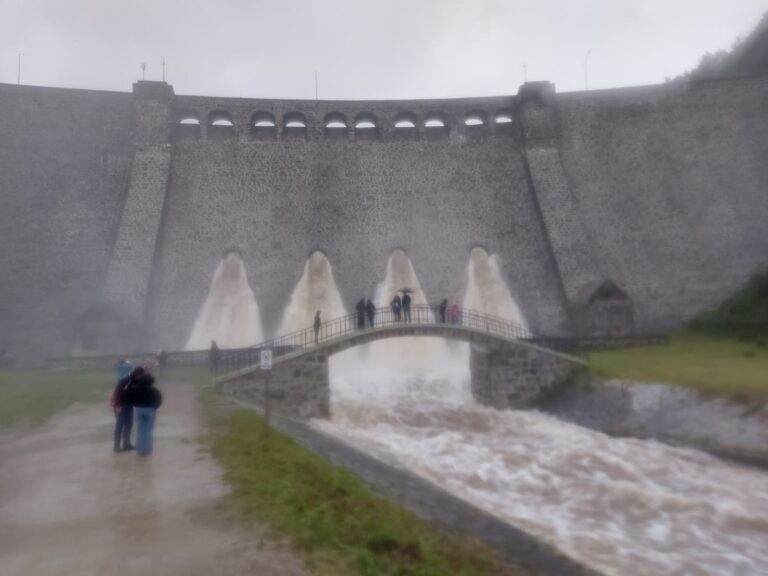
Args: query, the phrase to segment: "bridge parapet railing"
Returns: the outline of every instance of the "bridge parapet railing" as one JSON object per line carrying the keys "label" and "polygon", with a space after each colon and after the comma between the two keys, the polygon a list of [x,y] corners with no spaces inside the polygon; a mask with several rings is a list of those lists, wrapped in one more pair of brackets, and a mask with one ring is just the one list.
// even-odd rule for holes
{"label": "bridge parapet railing", "polygon": [[372,324],[366,311],[361,326],[357,312],[322,322],[317,333],[313,326],[269,340],[248,349],[226,351],[222,350],[218,369],[223,372],[235,371],[259,363],[261,349],[271,349],[273,359],[301,350],[308,350],[312,348],[361,331],[417,325],[427,326],[431,325],[452,326],[473,329],[508,339],[531,339],[534,335],[526,328],[498,317],[468,309],[453,310],[449,308],[442,314],[438,306],[417,305],[411,307],[409,313],[402,309],[398,312],[389,307],[375,308]]}

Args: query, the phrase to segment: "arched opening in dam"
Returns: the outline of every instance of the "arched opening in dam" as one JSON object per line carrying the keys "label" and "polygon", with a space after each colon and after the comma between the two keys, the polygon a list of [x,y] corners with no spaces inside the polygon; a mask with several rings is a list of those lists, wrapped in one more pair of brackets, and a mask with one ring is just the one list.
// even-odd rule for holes
{"label": "arched opening in dam", "polygon": [[404,112],[398,114],[395,119],[394,124],[395,129],[415,129],[417,126],[417,119],[415,115],[411,113]]}
{"label": "arched opening in dam", "polygon": [[224,255],[214,272],[209,291],[195,322],[185,348],[187,350],[202,350],[210,348],[212,340],[216,342],[220,348],[240,348],[257,344],[263,340],[260,313],[241,255],[233,250]]}
{"label": "arched opening in dam", "polygon": [[222,110],[216,110],[209,113],[208,121],[210,126],[229,127],[233,127],[234,125],[231,115],[227,112]]}
{"label": "arched opening in dam", "polygon": [[273,114],[265,111],[261,111],[253,114],[251,121],[251,125],[255,128],[273,128],[277,125]]}
{"label": "arched opening in dam", "polygon": [[325,129],[347,129],[347,122],[346,118],[343,114],[339,113],[329,113],[325,118]]}
{"label": "arched opening in dam", "polygon": [[444,114],[437,112],[433,112],[428,114],[424,122],[424,128],[443,128],[447,127],[447,120]]}
{"label": "arched opening in dam", "polygon": [[486,117],[484,112],[478,110],[470,112],[465,116],[464,121],[465,126],[481,126],[486,124]]}
{"label": "arched opening in dam", "polygon": [[178,124],[185,125],[189,125],[200,126],[200,118],[198,113],[193,110],[182,110],[178,115]]}

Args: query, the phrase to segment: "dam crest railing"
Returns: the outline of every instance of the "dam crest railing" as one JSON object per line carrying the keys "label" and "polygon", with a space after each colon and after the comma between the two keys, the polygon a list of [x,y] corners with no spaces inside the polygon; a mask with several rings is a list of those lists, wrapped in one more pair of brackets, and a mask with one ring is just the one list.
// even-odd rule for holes
{"label": "dam crest railing", "polygon": [[357,334],[379,329],[417,326],[446,328],[451,327],[469,329],[484,332],[506,340],[535,340],[534,334],[527,328],[499,317],[468,309],[460,309],[452,314],[450,309],[446,311],[444,321],[438,306],[417,305],[410,308],[410,318],[402,309],[398,315],[389,307],[375,308],[373,326],[366,313],[363,328],[359,324],[357,312],[322,322],[316,334],[313,326],[268,340],[250,348],[233,351],[222,351],[219,362],[218,371],[224,373],[259,364],[261,349],[271,349],[274,361],[286,355],[310,349]]}

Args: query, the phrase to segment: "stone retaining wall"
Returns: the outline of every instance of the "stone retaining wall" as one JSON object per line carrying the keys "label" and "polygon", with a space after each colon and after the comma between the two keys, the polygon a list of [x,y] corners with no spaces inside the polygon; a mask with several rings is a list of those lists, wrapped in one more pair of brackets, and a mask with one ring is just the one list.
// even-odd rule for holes
{"label": "stone retaining wall", "polygon": [[217,383],[218,390],[235,398],[263,408],[266,407],[267,387],[269,387],[270,409],[276,413],[303,419],[317,417],[326,418],[330,416],[330,392],[327,355],[321,354],[311,354],[275,365],[272,370],[251,369]]}
{"label": "stone retaining wall", "polygon": [[473,345],[470,356],[471,386],[473,397],[481,404],[499,409],[531,407],[543,398],[549,395],[557,388],[568,383],[583,363],[577,359],[529,346],[507,346],[494,349],[487,349]]}

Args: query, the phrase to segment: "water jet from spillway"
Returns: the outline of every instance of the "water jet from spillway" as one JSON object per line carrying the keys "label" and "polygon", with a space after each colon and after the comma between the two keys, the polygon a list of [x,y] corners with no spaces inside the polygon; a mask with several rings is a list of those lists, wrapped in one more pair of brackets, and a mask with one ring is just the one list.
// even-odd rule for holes
{"label": "water jet from spillway", "polygon": [[503,278],[497,256],[491,256],[482,248],[476,247],[471,250],[468,268],[468,282],[464,300],[464,307],[509,321],[527,330],[528,325],[507,284]]}
{"label": "water jet from spillway", "polygon": [[261,342],[263,338],[259,309],[249,283],[244,264],[240,255],[231,251],[224,257],[215,270],[207,297],[197,318],[186,346],[186,350],[198,350],[210,348],[212,339],[216,341],[220,348],[237,348],[250,346]]}
{"label": "water jet from spillway", "polygon": [[[335,404],[340,409],[365,409],[361,406],[350,408],[357,398],[373,399],[377,403],[384,403],[407,396],[412,397],[440,397],[460,404],[467,400],[469,374],[468,369],[468,346],[462,342],[449,346],[443,338],[407,336],[378,341],[334,355],[330,358],[331,394],[332,412]],[[387,308],[397,292],[405,288],[409,288],[413,306],[423,306],[429,303],[412,263],[403,250],[397,249],[388,258],[385,279],[377,288],[374,300],[377,306]]]}
{"label": "water jet from spillway", "polygon": [[303,275],[293,292],[289,303],[285,311],[278,333],[285,334],[304,329],[313,325],[315,312],[320,310],[322,321],[329,321],[347,314],[346,310],[335,282],[331,265],[325,254],[319,251],[314,251],[306,262]]}

